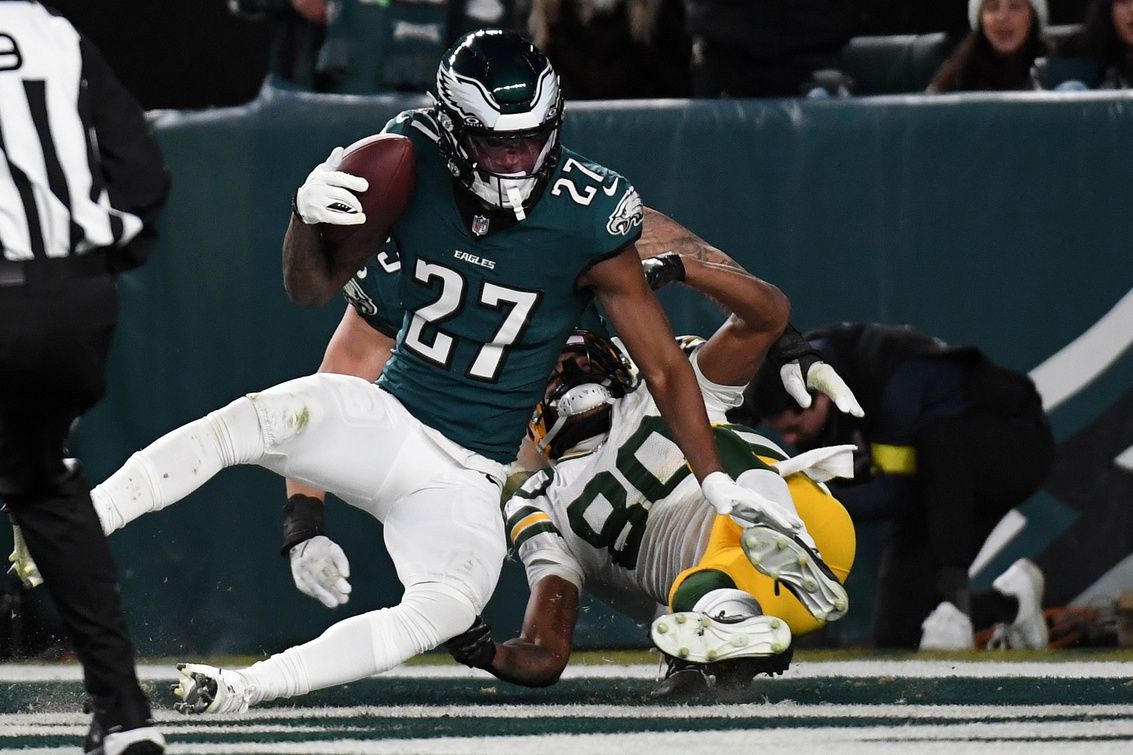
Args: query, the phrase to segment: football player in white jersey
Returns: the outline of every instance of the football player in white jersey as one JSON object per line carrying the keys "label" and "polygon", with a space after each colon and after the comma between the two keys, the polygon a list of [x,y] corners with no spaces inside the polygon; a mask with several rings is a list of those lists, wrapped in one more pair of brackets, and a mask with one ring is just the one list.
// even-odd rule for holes
{"label": "football player in white jersey", "polygon": [[771,441],[746,428],[726,424],[725,412],[741,403],[743,391],[779,334],[767,315],[777,303],[763,282],[736,267],[668,254],[645,263],[650,277],[675,277],[722,305],[732,315],[709,340],[684,338],[711,419],[716,422],[717,446],[729,473],[807,524],[794,537],[777,529],[718,515],[703,499],[646,386],[638,383],[631,363],[615,344],[589,331],[576,331],[564,350],[529,429],[535,443],[552,465],[532,475],[504,505],[509,539],[526,568],[531,591],[521,636],[497,645],[483,620],[445,645],[457,660],[517,684],[541,686],[555,682],[567,664],[582,589],[644,624],[662,611],[651,627],[652,642],[669,658],[669,673],[654,695],[671,696],[746,687],[756,673],[782,673],[790,662],[792,634],[802,635],[846,614],[848,598],[843,586],[854,558],[855,536],[848,514],[820,483],[835,474],[852,474],[851,447],[820,449],[810,456],[791,459]]}
{"label": "football player in white jersey", "polygon": [[[765,342],[782,330],[786,315],[786,300],[776,289],[734,269],[734,263],[721,253],[661,213],[646,210],[646,231],[638,250],[644,258],[666,249],[680,249],[693,274],[690,285],[697,285],[699,269],[757,286],[759,290],[748,306],[762,309],[760,313],[748,315],[749,324],[734,318],[712,339],[720,345],[733,344],[738,356],[734,363],[746,371],[756,369],[767,345],[757,346],[749,358],[741,334],[750,329],[759,329]],[[293,575],[300,589],[331,607],[349,600],[349,567],[343,551],[320,532],[301,528],[288,536]],[[320,371],[364,376],[371,382],[382,369],[392,338],[380,331],[380,326],[363,318],[363,308],[348,306],[341,325],[331,340]],[[855,400],[839,377],[826,364],[797,352],[783,365],[785,383],[794,387],[806,401],[808,388],[830,395],[839,406],[854,412]],[[218,685],[201,704],[193,706],[193,712],[219,712],[224,697],[221,672],[190,663],[183,669],[188,683],[201,673]],[[645,261],[654,284],[677,275],[685,268],[671,257]],[[125,515],[113,506],[105,505],[98,510],[106,532],[116,530],[142,511]],[[317,489],[291,484],[288,493],[301,491],[322,497]],[[168,505],[181,496],[175,496],[156,507]],[[337,470],[330,469],[325,474],[334,477]],[[22,565],[34,569],[29,561]],[[184,697],[191,691],[182,689]]]}

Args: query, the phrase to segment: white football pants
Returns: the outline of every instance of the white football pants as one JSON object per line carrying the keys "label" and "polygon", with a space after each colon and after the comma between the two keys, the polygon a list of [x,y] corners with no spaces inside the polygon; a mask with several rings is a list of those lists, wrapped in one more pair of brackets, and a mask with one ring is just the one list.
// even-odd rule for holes
{"label": "white football pants", "polygon": [[318,639],[276,655],[242,672],[249,682],[252,703],[360,679],[395,666],[467,629],[489,600],[500,573],[507,546],[499,503],[504,466],[454,445],[446,450],[392,395],[365,380],[350,376],[321,373],[283,383],[257,394],[251,394],[171,432],[130,457],[126,464],[91,493],[107,534],[143,514],[163,508],[187,496],[225,467],[251,463],[331,492],[383,522],[385,543],[406,593],[398,606],[356,616],[333,625]]}

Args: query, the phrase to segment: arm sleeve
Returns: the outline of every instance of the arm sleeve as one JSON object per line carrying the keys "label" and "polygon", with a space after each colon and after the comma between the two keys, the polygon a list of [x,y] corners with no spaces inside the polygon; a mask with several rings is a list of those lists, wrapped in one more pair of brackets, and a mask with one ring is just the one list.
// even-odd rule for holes
{"label": "arm sleeve", "polygon": [[145,262],[156,242],[156,219],[168,196],[171,180],[158,143],[151,133],[142,108],[116,77],[97,48],[83,37],[80,43],[83,61],[83,77],[86,82],[86,105],[90,108],[91,120],[97,139],[98,159],[113,208],[132,213],[142,220],[143,228],[127,245],[113,249],[109,260],[111,269],[117,271],[133,268]]}

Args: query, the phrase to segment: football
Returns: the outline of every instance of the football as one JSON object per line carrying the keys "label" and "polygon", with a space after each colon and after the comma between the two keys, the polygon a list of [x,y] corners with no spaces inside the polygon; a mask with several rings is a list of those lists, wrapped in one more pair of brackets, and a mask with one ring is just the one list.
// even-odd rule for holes
{"label": "football", "polygon": [[414,192],[416,175],[415,155],[412,143],[407,137],[395,134],[377,134],[360,139],[345,149],[339,170],[365,178],[369,183],[368,189],[357,194],[367,221],[360,225],[336,225],[322,222],[319,227],[324,239],[337,244],[358,234],[369,240],[380,242],[386,238],[392,225],[404,210]]}

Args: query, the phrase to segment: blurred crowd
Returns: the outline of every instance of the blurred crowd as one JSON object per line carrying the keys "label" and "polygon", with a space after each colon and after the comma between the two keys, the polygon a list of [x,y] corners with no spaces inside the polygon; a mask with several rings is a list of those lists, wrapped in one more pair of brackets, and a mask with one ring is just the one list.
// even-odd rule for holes
{"label": "blurred crowd", "polygon": [[918,92],[1108,89],[1129,87],[1133,81],[1133,0],[762,0],[269,0],[229,0],[230,8],[239,15],[271,24],[273,40],[268,78],[271,86],[332,93],[369,94],[394,91],[421,92],[430,86],[437,58],[461,33],[490,25],[524,31],[553,60],[568,99],[842,96]]}

